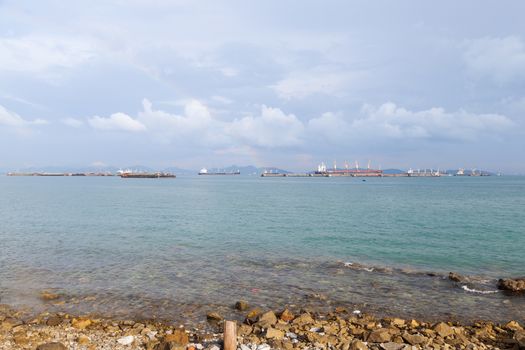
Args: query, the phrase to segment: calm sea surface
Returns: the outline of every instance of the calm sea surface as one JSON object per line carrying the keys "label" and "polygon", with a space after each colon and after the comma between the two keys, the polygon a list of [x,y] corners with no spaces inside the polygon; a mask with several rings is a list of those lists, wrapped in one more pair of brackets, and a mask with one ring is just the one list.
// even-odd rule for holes
{"label": "calm sea surface", "polygon": [[[525,276],[525,177],[370,178],[365,181],[357,178],[264,178],[243,176],[229,177],[180,177],[176,179],[121,179],[117,177],[12,177],[0,176],[0,303],[37,308],[54,308],[67,311],[91,312],[120,317],[158,317],[166,319],[200,319],[210,309],[231,313],[231,304],[241,298],[265,308],[290,305],[326,308],[341,305],[385,315],[399,315],[407,317],[509,320],[525,320],[525,296],[512,296],[496,291],[497,278]],[[62,295],[57,305],[39,300],[41,290],[49,290]],[[450,270],[467,276],[467,283],[456,283],[445,278]]]}

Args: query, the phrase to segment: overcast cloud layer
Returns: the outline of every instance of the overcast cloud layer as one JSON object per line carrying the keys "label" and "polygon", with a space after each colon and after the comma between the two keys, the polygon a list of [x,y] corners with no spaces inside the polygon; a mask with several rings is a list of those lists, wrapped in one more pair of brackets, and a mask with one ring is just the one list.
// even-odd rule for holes
{"label": "overcast cloud layer", "polygon": [[310,170],[320,162],[369,161],[375,166],[407,168],[476,168],[525,174],[525,25],[521,17],[525,10],[523,1],[444,1],[434,4],[417,1],[258,1],[118,1],[109,1],[0,1],[0,170],[15,170],[30,166],[145,165],[161,168],[176,166],[195,169],[233,164],[281,167],[294,170]]}

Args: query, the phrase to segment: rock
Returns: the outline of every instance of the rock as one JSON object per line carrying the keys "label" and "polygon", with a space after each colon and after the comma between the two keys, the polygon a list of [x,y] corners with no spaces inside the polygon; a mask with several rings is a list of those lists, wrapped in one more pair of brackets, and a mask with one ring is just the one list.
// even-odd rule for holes
{"label": "rock", "polygon": [[348,313],[347,309],[345,307],[339,306],[335,308],[335,312],[338,313]]}
{"label": "rock", "polygon": [[389,331],[390,330],[385,328],[381,328],[376,330],[372,331],[367,339],[368,342],[381,343],[390,342],[391,340],[391,335]]}
{"label": "rock", "polygon": [[280,330],[275,329],[271,327],[269,327],[266,332],[266,335],[265,335],[267,339],[277,339],[279,340],[284,338],[284,332]]}
{"label": "rock", "polygon": [[23,334],[16,334],[14,335],[13,336],[13,340],[18,346],[23,347],[25,346],[29,343],[29,339]]}
{"label": "rock", "polygon": [[452,328],[450,326],[443,322],[441,322],[434,326],[434,331],[438,333],[440,336],[444,338],[454,333]]}
{"label": "rock", "polygon": [[37,346],[36,350],[67,350],[66,345],[65,347],[62,343],[56,342],[51,342],[49,343],[41,344]]}
{"label": "rock", "polygon": [[266,344],[261,344],[257,346],[256,350],[271,350],[271,349],[270,345]]}
{"label": "rock", "polygon": [[85,345],[89,344],[91,340],[90,339],[88,336],[84,335],[80,335],[77,339],[77,343],[81,345]]}
{"label": "rock", "polygon": [[84,329],[88,327],[92,324],[92,321],[89,319],[73,319],[71,324],[72,326],[73,327],[79,329]]}
{"label": "rock", "polygon": [[525,331],[516,331],[513,338],[521,348],[525,348]]}
{"label": "rock", "polygon": [[516,321],[510,321],[505,325],[505,329],[506,328],[513,331],[523,330],[523,329],[520,324]]}
{"label": "rock", "polygon": [[118,343],[122,345],[131,345],[134,341],[135,340],[134,336],[130,335],[128,336],[122,337],[117,340]]}
{"label": "rock", "polygon": [[404,333],[402,336],[402,337],[405,341],[411,345],[415,345],[424,343],[429,339],[421,335],[413,335],[408,333]]}
{"label": "rock", "polygon": [[413,319],[408,323],[408,326],[411,328],[415,328],[419,327],[419,322]]}
{"label": "rock", "polygon": [[314,323],[314,321],[310,314],[306,313],[304,313],[294,319],[292,323],[292,324],[296,325],[301,326]]}
{"label": "rock", "polygon": [[63,320],[60,316],[52,316],[47,319],[46,324],[49,326],[57,326],[61,324]]}
{"label": "rock", "polygon": [[253,329],[252,330],[252,326],[244,324],[242,324],[238,326],[238,328],[237,332],[239,336],[245,336],[251,334]]}
{"label": "rock", "polygon": [[259,316],[258,323],[257,321],[256,325],[262,328],[268,328],[276,324],[277,322],[277,318],[273,311],[269,311]]}
{"label": "rock", "polygon": [[398,318],[394,318],[390,320],[390,324],[397,327],[404,326],[406,322],[405,321],[405,320]]}
{"label": "rock", "polygon": [[163,338],[164,342],[177,344],[178,345],[185,345],[189,343],[189,337],[187,333],[186,333],[184,329],[175,329],[172,334],[168,334]]}
{"label": "rock", "polygon": [[208,321],[212,321],[217,322],[223,320],[223,318],[219,313],[215,312],[211,312],[207,313],[207,319]]}
{"label": "rock", "polygon": [[49,301],[59,299],[60,297],[61,296],[55,293],[52,293],[48,291],[42,291],[40,294],[40,298],[45,301]]}
{"label": "rock", "polygon": [[244,311],[248,309],[249,306],[247,302],[243,300],[236,301],[235,308],[240,311]]}
{"label": "rock", "polygon": [[455,282],[460,282],[464,279],[463,276],[460,275],[456,273],[452,272],[450,272],[448,276],[449,279]]}
{"label": "rock", "polygon": [[354,340],[350,345],[350,350],[368,350],[368,346],[363,342],[358,340]]}
{"label": "rock", "polygon": [[295,316],[294,315],[289,309],[284,309],[281,313],[279,318],[283,321],[288,322],[292,321],[293,320]]}
{"label": "rock", "polygon": [[252,324],[253,324],[258,321],[257,320],[258,316],[260,315],[262,311],[258,308],[254,308],[256,309],[253,309],[247,314],[246,319],[246,323],[251,325]]}
{"label": "rock", "polygon": [[524,292],[525,290],[525,278],[521,278],[517,279],[500,279],[498,282],[498,288],[500,289],[509,291],[514,292]]}
{"label": "rock", "polygon": [[389,343],[384,343],[380,344],[380,347],[385,350],[399,350],[403,349],[405,345],[393,342],[387,342]]}

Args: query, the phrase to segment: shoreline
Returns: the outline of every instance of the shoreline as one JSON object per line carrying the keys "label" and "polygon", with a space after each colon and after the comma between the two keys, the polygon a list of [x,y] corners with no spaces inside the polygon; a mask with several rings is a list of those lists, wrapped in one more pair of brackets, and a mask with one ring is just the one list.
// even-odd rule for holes
{"label": "shoreline", "polygon": [[[424,349],[514,349],[525,348],[525,331],[519,322],[511,320],[505,324],[488,321],[462,323],[448,319],[430,322],[424,320],[406,319],[395,317],[378,317],[342,307],[333,307],[329,312],[320,312],[305,308],[282,308],[272,310],[250,305],[244,301],[239,301],[231,308],[237,313],[237,348],[242,350],[299,349],[387,349],[395,350]],[[220,312],[210,311],[200,322],[181,324],[168,321],[141,319],[122,319],[99,317],[92,315],[77,315],[60,312],[56,313],[44,311],[36,315],[32,314],[30,309],[17,309],[0,304],[0,349],[28,349],[51,350],[74,349],[137,349],[160,350],[222,350],[224,318]]]}

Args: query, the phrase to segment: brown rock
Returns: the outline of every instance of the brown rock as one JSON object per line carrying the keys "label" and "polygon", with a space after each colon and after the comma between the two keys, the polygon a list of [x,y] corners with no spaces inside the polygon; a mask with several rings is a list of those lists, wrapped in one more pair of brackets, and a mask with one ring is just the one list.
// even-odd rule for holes
{"label": "brown rock", "polygon": [[415,328],[419,327],[419,322],[413,319],[408,323],[408,326],[411,328]]}
{"label": "brown rock", "polygon": [[189,337],[187,333],[186,333],[184,329],[175,329],[172,334],[168,334],[163,338],[164,342],[169,343],[173,343],[177,345],[184,345],[184,346],[189,343]]}
{"label": "brown rock", "polygon": [[456,282],[460,282],[464,279],[463,276],[460,275],[456,273],[452,272],[450,272],[448,278],[453,281]]}
{"label": "brown rock", "polygon": [[29,343],[29,339],[24,335],[22,334],[16,334],[13,336],[13,340],[15,343],[16,344],[22,347],[28,344]]}
{"label": "brown rock", "polygon": [[367,339],[368,342],[380,343],[389,342],[391,341],[391,335],[389,331],[390,330],[385,328],[381,328],[371,332]]}
{"label": "brown rock", "polygon": [[77,343],[81,345],[85,345],[89,344],[91,340],[90,339],[88,336],[84,335],[80,335],[77,340]]}
{"label": "brown rock", "polygon": [[223,320],[223,318],[219,313],[215,312],[211,312],[207,313],[207,319],[208,321],[212,321],[217,322]]}
{"label": "brown rock", "polygon": [[259,316],[258,323],[257,321],[256,325],[262,328],[268,328],[276,324],[277,322],[277,318],[273,311],[269,311]]}
{"label": "brown rock", "polygon": [[368,346],[364,343],[363,342],[358,340],[354,340],[350,345],[350,350],[368,350]]}
{"label": "brown rock", "polygon": [[250,325],[242,324],[238,326],[238,328],[237,332],[239,336],[244,336],[248,335],[252,333],[252,328]]}
{"label": "brown rock", "polygon": [[92,321],[89,319],[73,319],[71,324],[72,326],[73,327],[79,329],[84,329],[88,327],[92,324]]}
{"label": "brown rock", "polygon": [[525,348],[525,331],[516,331],[513,338],[517,342],[520,347],[521,348]]}
{"label": "brown rock", "polygon": [[400,350],[404,348],[406,346],[403,344],[401,344],[393,342],[389,342],[387,343],[383,343],[379,346],[383,349],[386,350]]}
{"label": "brown rock", "polygon": [[277,339],[279,340],[284,338],[284,332],[280,330],[275,329],[271,327],[269,327],[266,332],[266,335],[265,335],[267,339]]}
{"label": "brown rock", "polygon": [[45,301],[49,301],[58,299],[61,297],[58,294],[47,291],[42,291],[40,294],[40,298]]}
{"label": "brown rock", "polygon": [[344,307],[339,306],[335,308],[335,312],[338,313],[346,313],[348,312],[346,308]]}
{"label": "brown rock", "polygon": [[293,320],[294,318],[294,314],[288,309],[284,309],[282,313],[281,313],[279,318],[283,321],[288,322]]}
{"label": "brown rock", "polygon": [[243,300],[236,301],[235,308],[240,311],[244,311],[248,309],[249,306],[247,302]]}
{"label": "brown rock", "polygon": [[67,350],[66,345],[65,347],[62,343],[56,342],[51,342],[49,343],[41,344],[35,349],[38,350]]}
{"label": "brown rock", "polygon": [[523,329],[520,324],[516,321],[510,321],[505,325],[505,329],[506,328],[513,331],[523,330]]}
{"label": "brown rock", "polygon": [[421,335],[413,335],[408,333],[404,333],[402,336],[402,337],[405,341],[411,345],[415,345],[424,343],[429,339]]}
{"label": "brown rock", "polygon": [[292,324],[296,325],[301,326],[314,323],[314,321],[310,314],[306,313],[304,313],[294,319],[292,323]]}
{"label": "brown rock", "polygon": [[498,282],[498,288],[500,289],[509,291],[514,292],[524,292],[525,290],[525,278],[521,278],[517,279],[500,279]]}
{"label": "brown rock", "polygon": [[453,334],[453,330],[450,326],[443,322],[441,322],[434,326],[434,331],[436,331],[440,336],[444,338],[452,334]]}
{"label": "brown rock", "polygon": [[49,326],[57,326],[61,324],[63,320],[60,316],[52,316],[47,319],[46,324]]}
{"label": "brown rock", "polygon": [[405,320],[398,318],[394,318],[390,320],[390,324],[397,327],[404,326],[406,322],[405,321]]}
{"label": "brown rock", "polygon": [[258,316],[260,315],[262,311],[258,308],[254,308],[256,309],[253,309],[247,314],[246,319],[246,323],[251,325],[252,324],[253,324],[258,321],[257,320]]}

